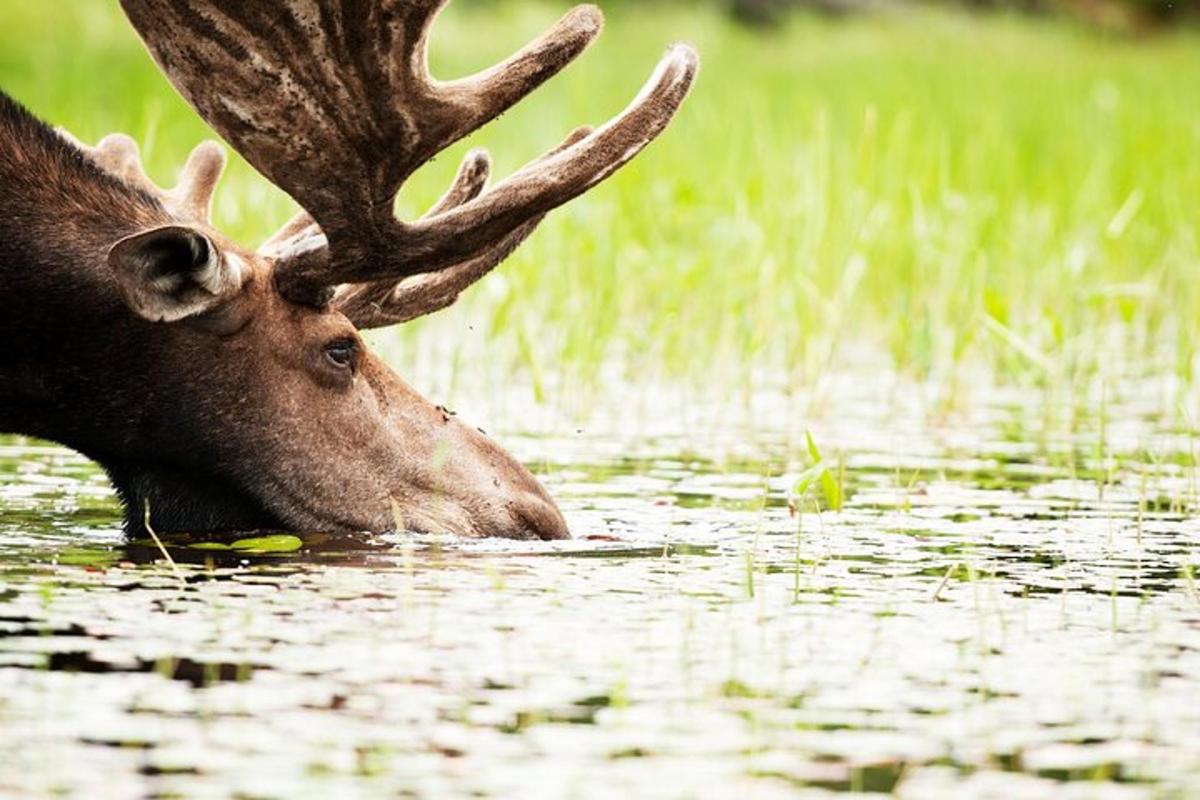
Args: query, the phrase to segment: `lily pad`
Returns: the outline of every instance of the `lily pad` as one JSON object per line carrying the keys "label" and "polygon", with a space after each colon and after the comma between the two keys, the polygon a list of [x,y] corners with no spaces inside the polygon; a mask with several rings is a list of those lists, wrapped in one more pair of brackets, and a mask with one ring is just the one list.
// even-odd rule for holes
{"label": "lily pad", "polygon": [[228,549],[244,552],[261,553],[282,553],[293,552],[303,547],[303,541],[297,536],[286,534],[279,534],[235,540]]}

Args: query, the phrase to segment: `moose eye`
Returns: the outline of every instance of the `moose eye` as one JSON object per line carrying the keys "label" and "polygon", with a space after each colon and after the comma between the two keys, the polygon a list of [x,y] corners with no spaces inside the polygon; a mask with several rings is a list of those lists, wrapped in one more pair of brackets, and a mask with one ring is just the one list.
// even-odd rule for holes
{"label": "moose eye", "polygon": [[357,342],[351,339],[342,339],[329,343],[325,348],[325,355],[334,366],[341,368],[352,368],[355,363],[358,347]]}

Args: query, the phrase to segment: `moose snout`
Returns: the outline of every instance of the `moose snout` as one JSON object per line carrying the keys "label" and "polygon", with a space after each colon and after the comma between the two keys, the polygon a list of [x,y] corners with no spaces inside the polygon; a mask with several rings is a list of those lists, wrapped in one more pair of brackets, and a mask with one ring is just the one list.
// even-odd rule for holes
{"label": "moose snout", "polygon": [[426,401],[396,379],[393,392],[406,392],[413,402],[405,404],[393,403],[390,425],[402,447],[391,448],[392,442],[383,442],[382,453],[394,456],[397,467],[387,489],[405,528],[420,533],[447,533],[470,538],[504,538],[522,540],[559,540],[571,538],[566,521],[547,490],[523,463],[480,429],[464,423],[456,414]]}
{"label": "moose snout", "polygon": [[470,518],[471,535],[526,540],[559,540],[571,538],[565,519],[547,490],[521,462],[481,431],[461,423],[454,417],[441,429],[448,438],[445,451],[451,454],[444,463],[444,468],[458,476],[457,484],[460,488],[458,499],[467,510]]}
{"label": "moose snout", "polygon": [[516,501],[512,510],[515,528],[509,538],[551,540],[561,540],[571,538],[565,519],[553,502],[530,491]]}

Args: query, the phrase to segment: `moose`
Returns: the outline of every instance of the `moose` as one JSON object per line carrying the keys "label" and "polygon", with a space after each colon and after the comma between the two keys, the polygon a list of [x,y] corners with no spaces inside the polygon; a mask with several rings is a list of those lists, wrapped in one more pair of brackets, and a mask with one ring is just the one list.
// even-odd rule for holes
{"label": "moose", "polygon": [[135,142],[116,133],[89,147],[41,122],[0,91],[0,335],[0,431],[58,441],[102,465],[124,506],[126,531],[233,532],[255,530],[354,532],[406,531],[518,538],[567,539],[568,527],[553,499],[528,470],[484,434],[423,398],[364,346],[359,331],[404,322],[444,308],[513,252],[549,212],[611,176],[664,130],[688,93],[699,64],[692,47],[671,45],[646,86],[624,111],[599,128],[578,128],[547,153],[490,187],[488,153],[470,151],[443,197],[419,220],[400,221],[392,208],[401,184],[435,155],[500,115],[578,56],[600,31],[603,17],[595,6],[580,6],[506,61],[466,78],[444,81],[430,75],[426,54],[429,28],[447,0],[120,0],[124,11],[164,74],[207,123],[257,170],[297,202],[302,211],[254,252],[233,243],[210,225],[211,200],[226,157],[214,141],[195,147],[173,189],[160,188],[143,171]]}

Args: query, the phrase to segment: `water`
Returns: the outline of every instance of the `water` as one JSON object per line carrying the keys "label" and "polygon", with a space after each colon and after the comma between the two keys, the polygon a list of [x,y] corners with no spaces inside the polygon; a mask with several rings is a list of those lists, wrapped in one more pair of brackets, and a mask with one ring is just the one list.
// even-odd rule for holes
{"label": "water", "polygon": [[395,536],[346,541],[308,535],[294,553],[205,550],[174,539],[175,572],[149,543],[124,542],[108,486],[89,463],[62,449],[9,444],[0,457],[0,796],[170,796],[790,797],[866,791],[910,797],[1185,797],[1200,789],[1200,587],[1195,585],[1196,436],[1154,411],[1135,390],[1070,425],[1020,394],[992,396],[969,412],[940,417],[915,403],[854,389],[812,425],[825,457],[844,463],[847,508],[819,514],[790,491],[808,460],[799,412],[785,404],[750,415],[747,425],[682,418],[621,435],[612,424],[553,438],[504,436],[524,458],[537,462],[580,539],[562,544],[457,541]]}

